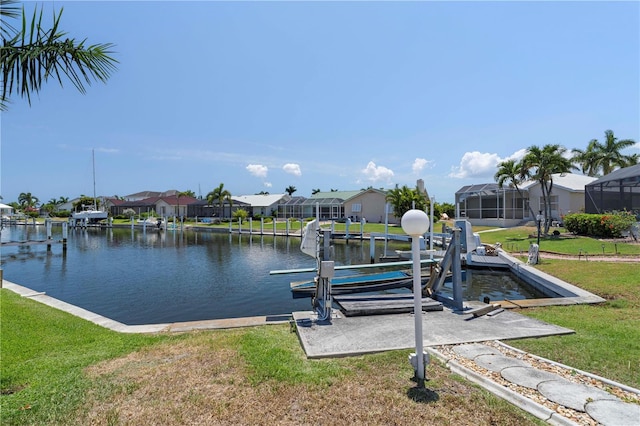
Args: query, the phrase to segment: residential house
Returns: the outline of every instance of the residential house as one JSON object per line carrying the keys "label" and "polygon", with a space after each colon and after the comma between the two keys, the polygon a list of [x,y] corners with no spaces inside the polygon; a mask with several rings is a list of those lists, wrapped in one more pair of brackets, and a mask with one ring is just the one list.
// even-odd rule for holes
{"label": "residential house", "polygon": [[[464,186],[455,193],[456,207],[456,217],[468,219],[472,225],[503,226],[515,226],[522,223],[536,220],[536,215],[544,209],[540,183],[532,180],[519,185],[520,193],[514,187],[505,187],[501,188],[495,183],[476,184]],[[584,198],[585,186],[595,180],[595,178],[577,174],[552,174],[553,184],[551,196],[551,220],[561,221],[565,214],[584,210]]]}
{"label": "residential house", "polygon": [[249,217],[254,217],[258,215],[265,216],[272,216],[273,214],[278,212],[278,206],[290,200],[291,196],[287,194],[258,194],[254,195],[232,196],[233,204],[241,203],[245,206],[241,207],[249,212]]}
{"label": "residential house", "polygon": [[585,197],[585,211],[588,213],[601,213],[613,211],[632,211],[640,215],[640,164],[616,170],[590,183],[586,186]]}

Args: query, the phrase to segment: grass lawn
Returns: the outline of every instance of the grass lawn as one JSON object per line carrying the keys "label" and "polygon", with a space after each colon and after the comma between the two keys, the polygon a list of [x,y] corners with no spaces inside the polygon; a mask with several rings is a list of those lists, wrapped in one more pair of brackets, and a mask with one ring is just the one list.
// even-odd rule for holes
{"label": "grass lawn", "polygon": [[418,389],[410,379],[413,371],[406,359],[410,350],[339,359],[307,360],[293,331],[286,325],[188,333],[180,335],[141,336],[115,333],[5,290],[0,290],[2,319],[2,384],[0,420],[1,425],[84,424],[133,424],[137,425],[178,424],[307,424],[328,422],[340,424],[497,424],[540,425],[545,424],[454,374],[436,361],[429,365],[426,389]]}
{"label": "grass lawn", "polygon": [[575,330],[575,334],[563,336],[556,336],[533,339],[523,339],[507,343],[534,354],[638,388],[640,388],[640,266],[636,263],[590,262],[571,260],[545,260],[537,268],[607,299],[606,303],[595,305],[560,306],[525,309],[518,311],[525,315]]}

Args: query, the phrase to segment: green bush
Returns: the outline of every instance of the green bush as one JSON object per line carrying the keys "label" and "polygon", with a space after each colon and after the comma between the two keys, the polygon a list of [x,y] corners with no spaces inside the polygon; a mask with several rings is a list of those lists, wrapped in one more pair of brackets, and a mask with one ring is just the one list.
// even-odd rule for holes
{"label": "green bush", "polygon": [[622,236],[623,232],[628,231],[636,220],[634,215],[626,211],[620,212],[613,212],[602,214],[592,214],[580,213],[567,215],[564,217],[563,224],[568,231],[575,234],[584,235],[601,238],[618,238]]}

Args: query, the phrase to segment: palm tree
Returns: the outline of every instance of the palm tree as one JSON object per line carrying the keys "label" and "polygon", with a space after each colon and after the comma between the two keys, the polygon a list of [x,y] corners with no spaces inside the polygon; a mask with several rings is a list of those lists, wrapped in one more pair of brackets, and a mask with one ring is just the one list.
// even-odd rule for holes
{"label": "palm tree", "polygon": [[[506,160],[498,164],[498,170],[494,176],[494,178],[498,184],[499,188],[503,188],[506,183],[510,187],[514,187],[517,191],[521,199],[525,198],[519,186],[523,181],[520,175],[522,169],[522,165],[514,160]],[[532,218],[535,215],[529,202],[529,210]]]}
{"label": "palm tree", "polygon": [[640,164],[640,154],[636,153],[632,154],[627,156],[627,162],[625,166],[621,166],[624,167],[629,167],[638,164]]}
{"label": "palm tree", "polygon": [[583,174],[593,177],[597,176],[600,166],[600,154],[597,146],[598,142],[595,138],[589,142],[586,150],[574,149],[572,151],[573,156],[571,160],[573,163],[578,164]]}
{"label": "palm tree", "polygon": [[[564,156],[567,149],[557,144],[548,144],[541,148],[537,146],[531,146],[521,161],[520,179],[528,178],[536,181],[540,184],[542,193],[544,215],[547,219],[551,219],[551,201],[550,197],[553,187],[553,174],[563,174],[569,172],[573,167],[571,161]],[[544,229],[545,235],[548,234],[550,220],[545,220]]]}
{"label": "palm tree", "polygon": [[[31,92],[38,93],[49,78],[56,78],[62,87],[62,75],[66,76],[81,94],[86,92],[85,84],[91,84],[92,79],[105,82],[116,68],[117,60],[111,57],[113,44],[109,43],[101,44],[85,45],[86,39],[78,42],[59,29],[62,10],[53,18],[52,28],[47,30],[42,27],[43,10],[34,9],[33,17],[28,21],[23,7],[21,14],[15,0],[0,0],[0,18],[2,18],[2,45],[0,49],[0,61],[2,65],[2,94],[0,100],[0,110],[6,110],[12,94],[16,93],[31,104]],[[6,22],[6,18],[16,19],[22,16],[20,29],[16,29]]]}
{"label": "palm tree", "polygon": [[285,190],[285,192],[287,192],[289,196],[292,196],[293,193],[297,191],[298,190],[294,187],[296,186],[289,185]]}
{"label": "palm tree", "polygon": [[191,191],[178,191],[176,192],[177,204],[177,211],[178,217],[182,218],[182,216],[180,210],[180,197],[186,196],[190,196],[189,193]]}
{"label": "palm tree", "polygon": [[64,204],[69,202],[69,198],[68,197],[60,196],[57,203],[60,204],[58,205]]}
{"label": "palm tree", "polygon": [[222,211],[223,205],[225,200],[229,202],[230,208],[230,214],[231,216],[232,197],[231,193],[228,190],[224,189],[224,184],[220,182],[220,185],[213,190],[207,194],[207,199],[209,204],[213,205],[213,203],[217,201],[219,205],[220,210]]}
{"label": "palm tree", "polygon": [[38,202],[39,204],[39,199],[31,194],[30,192],[26,192],[25,194],[24,192],[19,194],[18,198],[18,202],[23,209],[27,208],[28,209],[37,207]]}
{"label": "palm tree", "polygon": [[314,195],[320,192],[321,192],[320,188],[315,188],[317,189],[312,189],[311,194]]}
{"label": "palm tree", "polygon": [[413,208],[421,210],[426,210],[427,204],[427,200],[423,193],[416,187],[415,189],[411,189],[405,185],[399,188],[397,184],[395,188],[389,191],[386,196],[386,200],[393,206],[393,212],[396,217],[400,218],[409,210]]}
{"label": "palm tree", "polygon": [[629,156],[623,155],[620,151],[634,145],[635,141],[630,139],[618,140],[614,135],[613,131],[609,130],[605,130],[605,140],[602,144],[596,141],[596,145],[599,157],[599,165],[604,176],[610,173],[617,167],[626,167],[630,160]]}

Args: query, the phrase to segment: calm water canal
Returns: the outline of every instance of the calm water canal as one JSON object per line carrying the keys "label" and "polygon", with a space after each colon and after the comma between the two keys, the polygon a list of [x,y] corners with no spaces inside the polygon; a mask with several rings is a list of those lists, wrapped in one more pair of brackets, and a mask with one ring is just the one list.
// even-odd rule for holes
{"label": "calm water canal", "polygon": [[[315,260],[299,251],[300,237],[265,236],[172,231],[158,232],[115,228],[106,229],[70,230],[67,253],[63,255],[62,245],[56,244],[48,253],[45,246],[3,247],[1,257],[5,279],[97,313],[129,325],[266,315],[289,314],[296,310],[311,310],[311,299],[293,299],[289,282],[310,278],[314,274],[269,275],[270,270],[315,267]],[[357,264],[369,262],[369,243],[335,244],[335,264]],[[17,241],[46,239],[45,226],[17,226],[2,229],[2,241]],[[61,239],[61,227],[53,226],[54,239]]]}
{"label": "calm water canal", "polygon": [[[313,273],[278,275],[269,275],[270,271],[277,270],[315,267],[315,260],[299,251],[300,237],[292,237],[227,234],[172,230],[161,232],[115,228],[107,229],[70,230],[67,253],[63,255],[62,244],[57,244],[48,252],[45,246],[2,247],[1,261],[5,279],[123,323],[132,325],[285,314],[301,310],[311,310],[311,299],[294,299],[290,291],[290,282],[313,278]],[[474,271],[467,275],[472,281],[463,285],[465,300],[481,300],[486,296],[494,300],[544,297],[510,275]],[[349,242],[336,241],[333,248],[336,265],[369,264],[369,240]],[[2,241],[42,240],[46,238],[45,226],[17,226],[2,229]],[[398,248],[407,249],[409,243],[389,243],[388,251]],[[61,239],[61,226],[53,227],[53,239]],[[377,260],[384,250],[384,243],[378,243],[375,248]],[[359,271],[340,271],[336,275],[355,275]],[[370,268],[359,273],[376,272]]]}

